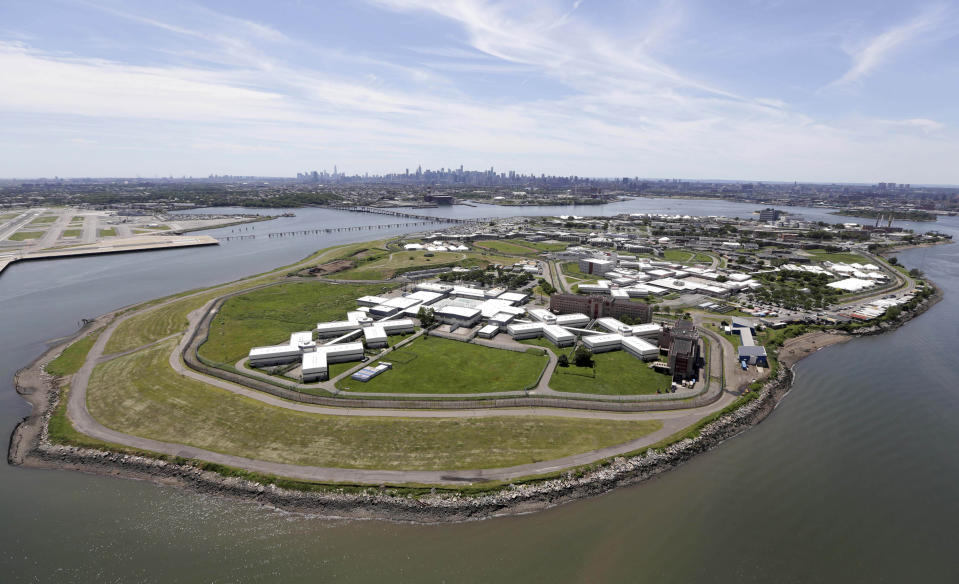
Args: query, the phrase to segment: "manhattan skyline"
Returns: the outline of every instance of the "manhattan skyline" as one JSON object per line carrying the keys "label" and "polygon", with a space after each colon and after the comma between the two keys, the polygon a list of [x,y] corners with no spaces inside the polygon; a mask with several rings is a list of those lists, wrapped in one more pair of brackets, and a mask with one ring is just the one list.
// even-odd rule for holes
{"label": "manhattan skyline", "polygon": [[390,173],[417,166],[509,169],[526,173],[604,177],[627,176],[730,180],[940,184],[959,184],[957,114],[951,102],[959,81],[954,60],[959,22],[957,3],[803,3],[748,1],[716,6],[701,2],[530,2],[375,0],[365,2],[149,3],[68,0],[45,2],[7,2],[0,6],[0,68],[8,82],[0,97],[4,134],[0,142],[0,177],[241,175],[286,176],[336,160],[342,173]]}

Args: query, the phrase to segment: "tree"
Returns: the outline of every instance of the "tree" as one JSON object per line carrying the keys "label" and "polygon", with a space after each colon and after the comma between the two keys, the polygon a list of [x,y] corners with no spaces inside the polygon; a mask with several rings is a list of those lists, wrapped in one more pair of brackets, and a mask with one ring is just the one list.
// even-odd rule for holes
{"label": "tree", "polygon": [[557,360],[557,365],[561,367],[567,367],[569,366],[569,362],[568,358],[566,354],[560,354]]}
{"label": "tree", "polygon": [[417,314],[418,319],[423,327],[428,329],[436,323],[435,311],[431,308],[423,306],[421,306]]}
{"label": "tree", "polygon": [[581,345],[574,351],[574,364],[579,367],[590,367],[592,364],[592,355],[590,351]]}
{"label": "tree", "polygon": [[898,263],[898,258],[894,257],[892,257],[888,259],[888,263],[892,265],[897,265]]}

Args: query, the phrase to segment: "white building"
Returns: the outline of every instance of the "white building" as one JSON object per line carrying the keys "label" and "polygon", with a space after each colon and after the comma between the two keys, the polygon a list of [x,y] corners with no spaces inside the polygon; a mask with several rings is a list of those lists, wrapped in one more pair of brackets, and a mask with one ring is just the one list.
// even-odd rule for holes
{"label": "white building", "polygon": [[250,366],[257,367],[261,367],[289,363],[295,362],[299,357],[301,353],[301,349],[297,346],[288,345],[256,347],[251,349],[248,357]]}
{"label": "white building", "polygon": [[623,349],[634,356],[643,360],[648,361],[656,359],[659,354],[658,344],[657,346],[643,339],[635,337],[624,337],[621,342]]}
{"label": "white building", "polygon": [[584,274],[602,275],[616,267],[615,262],[608,260],[593,258],[581,258],[578,262],[579,271]]}
{"label": "white building", "polygon": [[539,337],[542,333],[544,325],[541,323],[512,323],[507,328],[507,332],[511,335],[514,340],[520,340]]}
{"label": "white building", "polygon": [[482,314],[480,310],[473,308],[469,308],[457,306],[445,306],[435,310],[435,315],[437,320],[445,324],[460,326],[472,327],[480,321]]}
{"label": "white building", "polygon": [[564,347],[573,345],[575,342],[575,336],[561,326],[548,324],[542,326],[543,335],[551,342],[558,347]]}
{"label": "white building", "polygon": [[493,324],[488,324],[480,329],[477,334],[480,338],[491,339],[496,336],[500,332],[500,328]]}
{"label": "white building", "polygon": [[583,343],[592,353],[598,353],[619,350],[624,336],[617,334],[602,334],[598,335],[583,336]]}

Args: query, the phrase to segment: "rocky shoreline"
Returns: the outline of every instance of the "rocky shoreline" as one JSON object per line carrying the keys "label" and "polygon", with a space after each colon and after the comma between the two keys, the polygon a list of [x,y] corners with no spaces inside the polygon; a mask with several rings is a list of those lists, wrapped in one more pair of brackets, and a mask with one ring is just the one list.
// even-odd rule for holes
{"label": "rocky shoreline", "polygon": [[[673,468],[741,433],[766,418],[790,389],[793,379],[792,365],[809,353],[785,360],[790,366],[782,366],[776,376],[766,382],[753,399],[704,426],[697,436],[681,440],[661,450],[648,450],[633,457],[619,457],[585,471],[572,470],[557,478],[509,486],[485,494],[469,495],[444,492],[417,495],[392,492],[390,488],[371,486],[360,491],[352,490],[299,491],[230,476],[164,459],[55,444],[49,440],[48,425],[59,399],[60,393],[56,378],[43,372],[43,366],[75,339],[99,326],[104,316],[46,353],[17,374],[17,390],[34,405],[34,412],[16,427],[12,435],[8,459],[10,463],[38,468],[67,469],[97,474],[144,480],[191,489],[201,493],[235,498],[289,511],[345,519],[381,519],[400,522],[433,523],[452,523],[534,512],[577,500],[602,494],[616,488],[641,482]],[[943,296],[937,287],[934,294],[909,311],[904,311],[897,320],[849,333],[830,333],[847,338],[891,331],[926,311]]]}

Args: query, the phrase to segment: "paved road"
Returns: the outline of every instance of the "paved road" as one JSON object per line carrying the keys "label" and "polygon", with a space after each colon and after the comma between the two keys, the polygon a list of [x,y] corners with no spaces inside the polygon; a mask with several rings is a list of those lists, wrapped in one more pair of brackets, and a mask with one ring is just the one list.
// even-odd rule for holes
{"label": "paved road", "polygon": [[[87,435],[111,442],[172,455],[195,458],[265,473],[305,480],[330,482],[399,483],[411,482],[445,484],[511,479],[532,474],[539,474],[588,463],[633,451],[654,443],[694,423],[706,415],[724,408],[736,398],[726,393],[716,402],[708,406],[683,410],[625,413],[542,408],[480,409],[460,410],[406,410],[326,407],[288,401],[216,378],[205,376],[184,366],[179,356],[190,336],[184,335],[169,359],[171,367],[179,374],[276,407],[325,415],[418,418],[469,418],[503,416],[545,416],[573,418],[624,420],[661,420],[664,427],[648,436],[623,444],[553,460],[504,468],[457,471],[397,471],[348,469],[284,464],[219,453],[193,447],[135,436],[107,428],[94,419],[87,408],[86,397],[90,377],[96,364],[101,361],[105,347],[116,328],[127,319],[145,311],[135,311],[114,320],[98,338],[82,367],[71,381],[71,390],[66,412],[77,430]],[[205,305],[188,316],[193,327],[209,306]],[[183,298],[178,297],[145,310],[154,310]],[[300,266],[323,260],[332,250],[309,262],[302,262]],[[269,276],[250,279],[251,284]]]}
{"label": "paved road", "polygon": [[96,242],[97,238],[97,229],[99,218],[97,215],[85,215],[84,219],[81,243],[88,244]]}

